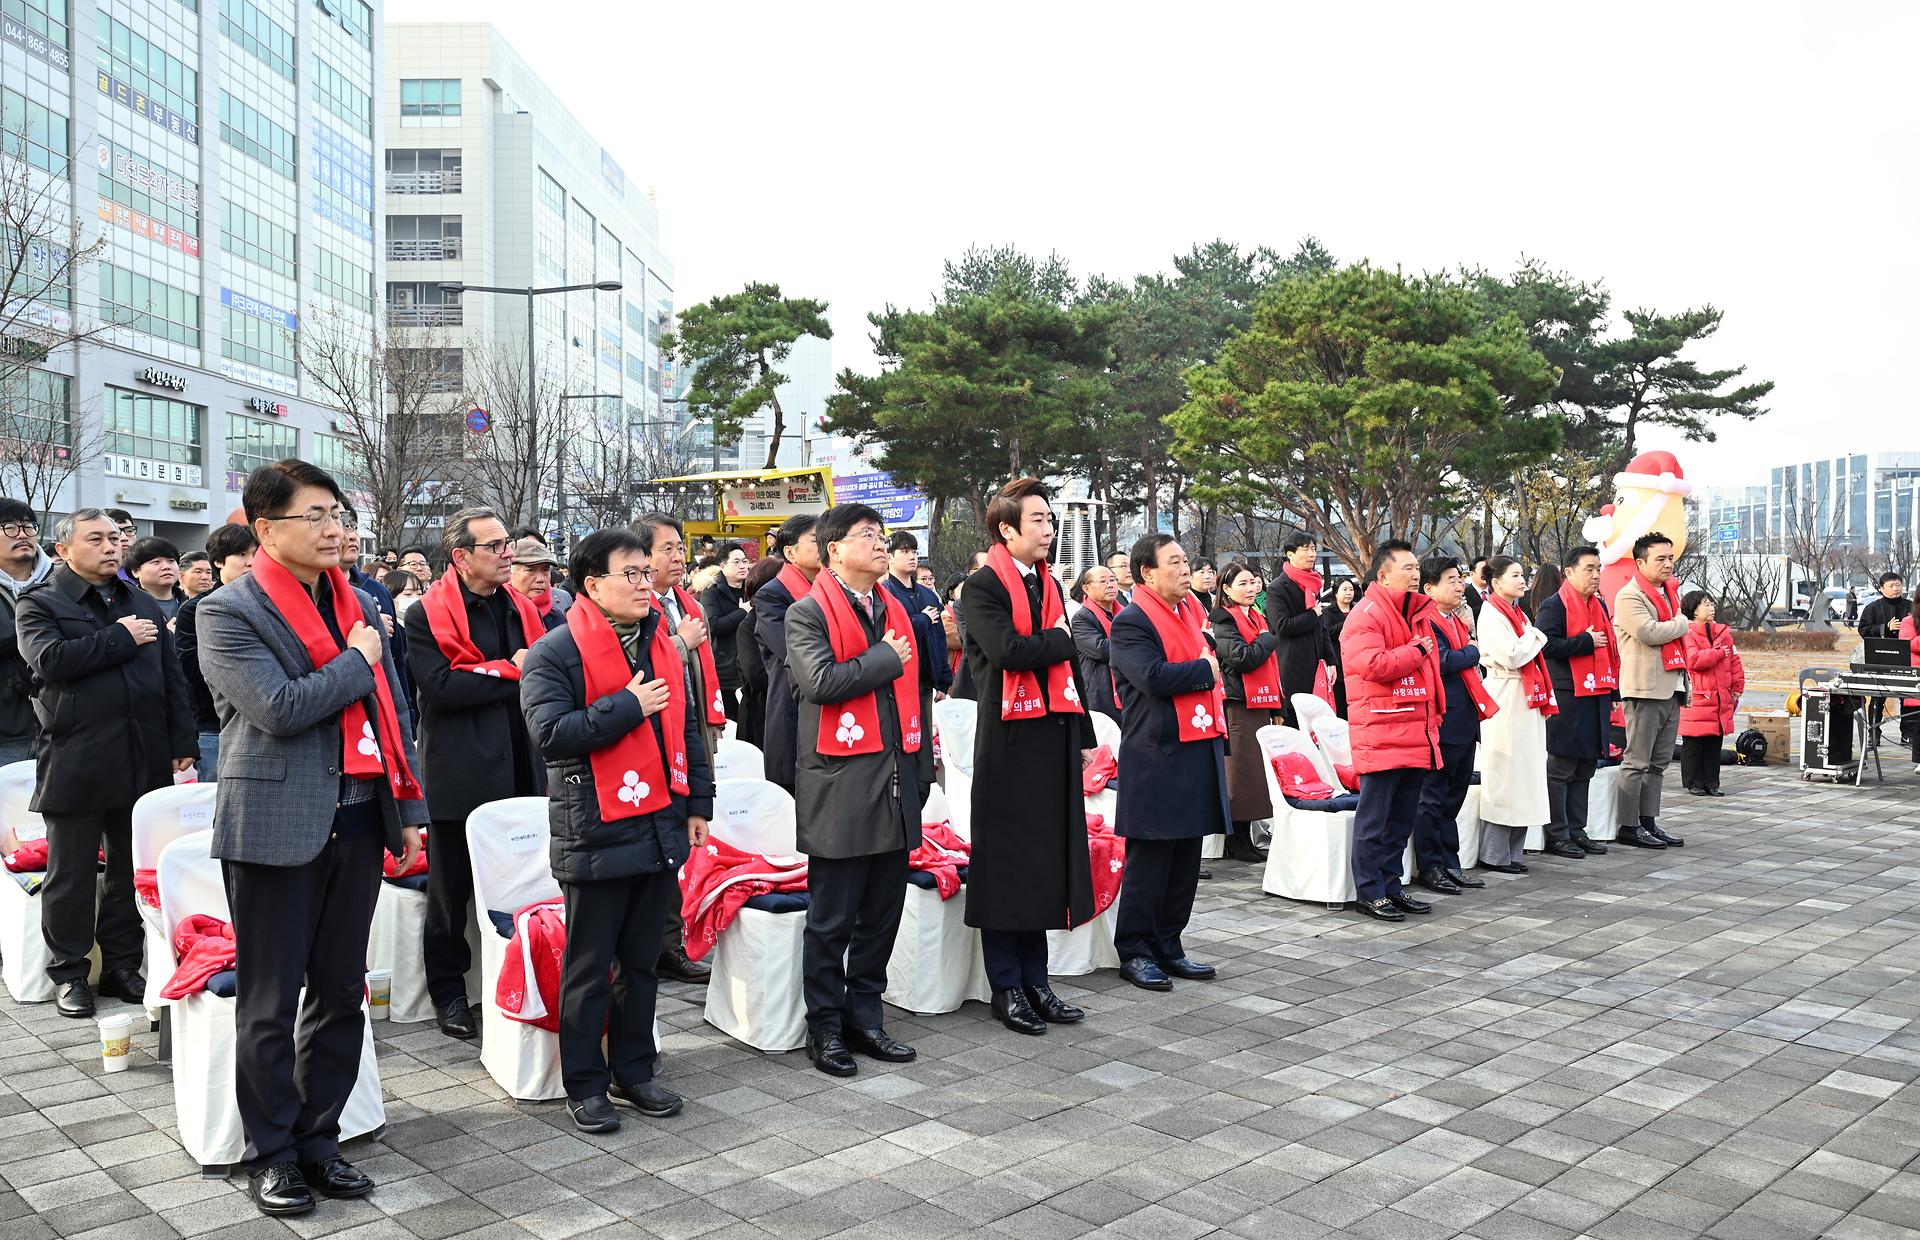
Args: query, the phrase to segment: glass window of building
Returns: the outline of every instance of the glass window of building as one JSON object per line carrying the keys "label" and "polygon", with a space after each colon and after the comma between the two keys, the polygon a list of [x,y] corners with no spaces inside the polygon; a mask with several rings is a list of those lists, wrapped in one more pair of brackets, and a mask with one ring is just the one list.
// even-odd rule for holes
{"label": "glass window of building", "polygon": [[168,463],[202,466],[202,408],[187,403],[145,393],[109,387],[106,415],[107,452]]}
{"label": "glass window of building", "polygon": [[63,49],[71,47],[70,24],[70,8],[66,0],[4,0],[4,15]]}
{"label": "glass window of building", "polygon": [[426,215],[387,215],[388,259],[431,261],[460,258],[463,227],[462,216]]}
{"label": "glass window of building", "polygon": [[372,276],[370,272],[323,248],[315,248],[314,284],[318,291],[342,303],[368,313],[373,310]]}
{"label": "glass window of building", "polygon": [[222,305],[222,355],[231,360],[289,377],[296,375],[295,334],[281,323],[243,313],[230,306]]}
{"label": "glass window of building", "polygon": [[96,189],[102,199],[117,203],[154,221],[159,221],[192,237],[200,237],[200,193],[198,185],[150,157],[139,155],[102,137],[99,141],[108,148],[107,164],[98,170]]}
{"label": "glass window of building", "polygon": [[461,115],[461,83],[459,79],[401,79],[401,117],[457,117]]}
{"label": "glass window of building", "polygon": [[[312,435],[312,462],[331,475],[346,490],[360,489],[362,485],[359,478],[360,460],[347,438],[337,435],[317,432]],[[367,514],[362,513],[362,525],[366,524]]]}
{"label": "glass window of building", "polygon": [[317,96],[324,107],[365,136],[371,137],[373,131],[371,96],[358,88],[349,78],[317,55],[314,59],[314,79]]}
{"label": "glass window of building", "polygon": [[103,263],[99,265],[100,313],[105,322],[126,327],[187,346],[199,347],[201,340],[200,317],[200,299],[197,295],[110,263]]}
{"label": "glass window of building", "polygon": [[226,416],[226,469],[246,474],[259,467],[297,456],[297,432],[295,427],[282,421],[256,418],[229,412]]}
{"label": "glass window of building", "polygon": [[22,238],[16,228],[0,222],[0,246],[10,270],[4,281],[8,321],[16,320],[26,313],[25,306],[37,302],[64,309],[72,308],[70,281],[73,267],[68,250],[44,237]]}
{"label": "glass window of building", "polygon": [[321,12],[347,32],[364,48],[371,50],[373,19],[371,7],[362,0],[315,0]]}
{"label": "glass window of building", "polygon": [[199,123],[198,76],[196,71],[102,9],[97,12],[97,68],[129,86],[136,93],[161,104],[196,127]]}
{"label": "glass window of building", "polygon": [[230,253],[290,279],[297,279],[297,238],[293,231],[255,214],[229,199],[222,202],[222,245]]}
{"label": "glass window of building", "polygon": [[221,120],[220,125],[221,140],[288,179],[293,179],[298,146],[293,134],[223,89],[220,93]]}
{"label": "glass window of building", "polygon": [[22,368],[0,377],[0,405],[7,409],[8,436],[25,443],[41,443],[64,447],[72,446],[71,379],[66,375],[30,368]]}
{"label": "glass window of building", "polygon": [[248,0],[221,0],[219,26],[223,34],[288,81],[295,81],[295,36]]}
{"label": "glass window of building", "polygon": [[389,192],[413,194],[457,193],[461,191],[462,155],[460,150],[430,149],[389,149],[385,153],[386,187]]}
{"label": "glass window of building", "polygon": [[0,87],[0,124],[3,128],[4,153],[56,177],[65,178],[70,175],[70,123],[68,118],[8,88]]}

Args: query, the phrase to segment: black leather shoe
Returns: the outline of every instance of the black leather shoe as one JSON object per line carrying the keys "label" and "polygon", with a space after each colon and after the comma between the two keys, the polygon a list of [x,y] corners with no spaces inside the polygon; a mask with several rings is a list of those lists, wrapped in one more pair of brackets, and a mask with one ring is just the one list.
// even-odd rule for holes
{"label": "black leather shoe", "polygon": [[349,1199],[367,1195],[375,1186],[374,1181],[341,1156],[337,1154],[320,1162],[299,1164],[299,1172],[307,1187],[330,1198]]}
{"label": "black leather shoe", "polygon": [[1457,886],[1466,889],[1483,889],[1487,886],[1484,881],[1466,874],[1463,870],[1450,868],[1444,871],[1448,879]]}
{"label": "black leather shoe", "polygon": [[249,1174],[248,1193],[258,1209],[268,1216],[285,1216],[305,1214],[314,1210],[315,1200],[296,1163],[291,1160]]}
{"label": "black leather shoe", "polygon": [[1723,797],[1726,795],[1722,789],[1717,787],[1707,789],[1707,795],[1711,797]]}
{"label": "black leather shoe", "polygon": [[85,979],[77,979],[56,986],[56,1009],[62,1016],[74,1018],[91,1018],[96,1011],[93,993]]}
{"label": "black leather shoe", "polygon": [[1268,856],[1267,850],[1260,848],[1253,844],[1250,833],[1245,825],[1239,825],[1226,838],[1225,852],[1228,857],[1236,861],[1253,864],[1264,863]]}
{"label": "black leather shoe", "polygon": [[1124,980],[1139,988],[1156,991],[1170,991],[1173,987],[1172,981],[1158,963],[1150,958],[1138,957],[1122,961],[1118,972]]}
{"label": "black leather shoe", "polygon": [[609,1100],[604,1094],[584,1099],[567,1098],[566,1106],[576,1128],[584,1133],[605,1133],[618,1130],[621,1125],[620,1117]]}
{"label": "black leather shoe", "polygon": [[658,977],[698,985],[705,985],[711,976],[711,966],[703,961],[694,961],[688,955],[683,944],[675,944],[663,951],[658,961],[656,971]]}
{"label": "black leather shoe", "polygon": [[876,1060],[892,1063],[911,1063],[918,1057],[915,1049],[894,1039],[881,1027],[864,1030],[847,1030],[843,1032],[843,1040],[848,1049]]}
{"label": "black leather shoe", "polygon": [[1544,851],[1551,855],[1571,859],[1584,859],[1587,853],[1576,843],[1570,839],[1554,841],[1548,844]]}
{"label": "black leather shoe", "polygon": [[1667,845],[1643,830],[1640,826],[1621,826],[1616,838],[1617,843],[1642,849],[1663,850]]}
{"label": "black leather shoe", "polygon": [[1429,914],[1432,910],[1432,906],[1427,903],[1413,899],[1403,894],[1387,896],[1390,903],[1401,912],[1409,914]]}
{"label": "black leather shoe", "polygon": [[1684,847],[1684,838],[1673,836],[1665,832],[1655,823],[1643,823],[1641,829],[1643,833],[1648,834],[1668,848],[1677,848]]}
{"label": "black leather shoe", "polygon": [[1036,1011],[1022,988],[994,991],[991,1001],[991,1010],[996,1019],[1011,1031],[1027,1035],[1044,1035],[1047,1031],[1047,1023]]}
{"label": "black leather shoe", "polygon": [[1583,832],[1572,837],[1574,843],[1586,853],[1592,855],[1604,855],[1609,851],[1606,844],[1592,839]]}
{"label": "black leather shoe", "polygon": [[1521,875],[1527,872],[1526,867],[1518,863],[1497,864],[1483,863],[1482,868],[1495,872],[1513,875]]}
{"label": "black leather shoe", "polygon": [[1379,920],[1391,922],[1401,922],[1405,920],[1405,915],[1394,904],[1391,900],[1384,897],[1373,901],[1356,900],[1354,906],[1357,911],[1365,915]]}
{"label": "black leather shoe", "polygon": [[1443,869],[1433,868],[1421,873],[1416,881],[1422,886],[1441,894],[1461,894],[1462,888],[1451,880]]}
{"label": "black leather shoe", "polygon": [[1209,867],[1201,867],[1197,874],[1198,879],[1205,880],[1210,880],[1214,877]]}
{"label": "black leather shoe", "polygon": [[1072,1023],[1084,1020],[1085,1013],[1082,1009],[1064,1002],[1046,985],[1035,987],[1022,987],[1022,993],[1035,1014],[1047,1023]]}
{"label": "black leather shoe", "polygon": [[827,1074],[842,1077],[853,1076],[858,1070],[857,1065],[838,1031],[821,1034],[810,1033],[805,1046],[807,1056],[817,1069]]}
{"label": "black leather shoe", "polygon": [[437,1010],[436,1017],[439,1030],[445,1035],[463,1040],[471,1040],[477,1036],[478,1030],[469,1001],[461,994]]}
{"label": "black leather shoe", "polygon": [[101,998],[117,998],[130,1003],[143,1004],[147,982],[137,968],[125,968],[103,973],[96,993]]}
{"label": "black leather shoe", "polygon": [[1709,795],[1708,791],[1704,788],[1693,785],[1687,785],[1685,788],[1686,793],[1690,795],[1703,797]]}
{"label": "black leather shoe", "polygon": [[679,1113],[684,1105],[680,1096],[651,1082],[630,1085],[614,1084],[610,1091],[611,1099],[623,1102],[643,1115],[653,1118],[666,1118]]}
{"label": "black leather shoe", "polygon": [[1156,961],[1163,972],[1171,977],[1196,981],[1213,980],[1217,975],[1216,965],[1195,961],[1189,956],[1183,956],[1177,959]]}

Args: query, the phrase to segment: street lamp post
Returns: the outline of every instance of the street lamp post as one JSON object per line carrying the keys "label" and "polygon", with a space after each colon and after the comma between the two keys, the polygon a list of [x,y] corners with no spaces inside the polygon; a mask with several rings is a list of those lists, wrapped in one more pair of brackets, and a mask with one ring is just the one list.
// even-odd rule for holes
{"label": "street lamp post", "polygon": [[[441,290],[465,294],[470,292],[520,296],[526,298],[528,376],[527,380],[528,412],[528,440],[530,449],[538,449],[539,415],[537,404],[536,343],[534,300],[538,296],[583,291],[620,292],[624,287],[621,281],[609,280],[556,286],[520,288],[501,286],[481,286],[455,282],[441,282]],[[557,519],[564,521],[564,453],[560,452],[562,462],[555,470],[562,484],[556,495]],[[538,515],[537,484],[536,486],[534,520]],[[566,538],[563,527],[559,537]]]}

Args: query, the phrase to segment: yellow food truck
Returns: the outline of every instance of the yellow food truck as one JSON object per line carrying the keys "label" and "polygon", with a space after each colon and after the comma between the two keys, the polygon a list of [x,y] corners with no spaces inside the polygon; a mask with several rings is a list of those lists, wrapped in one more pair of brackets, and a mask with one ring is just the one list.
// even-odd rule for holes
{"label": "yellow food truck", "polygon": [[790,517],[804,513],[819,514],[834,504],[832,470],[825,465],[792,469],[724,471],[655,479],[648,486],[692,486],[711,495],[713,518],[686,521],[686,531],[690,540],[705,536],[741,542],[755,560],[766,554],[771,533]]}

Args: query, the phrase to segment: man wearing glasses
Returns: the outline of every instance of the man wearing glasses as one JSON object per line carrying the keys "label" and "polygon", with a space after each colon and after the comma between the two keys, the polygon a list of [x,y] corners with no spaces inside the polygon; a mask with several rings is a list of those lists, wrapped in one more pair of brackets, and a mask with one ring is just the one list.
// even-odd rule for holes
{"label": "man wearing glasses", "polygon": [[31,675],[18,647],[15,619],[21,594],[50,577],[55,562],[39,547],[37,517],[30,506],[14,498],[0,498],[0,765],[31,759],[38,730],[31,697]]}
{"label": "man wearing glasses", "polygon": [[491,509],[463,508],[448,519],[443,537],[449,568],[405,616],[409,668],[419,698],[419,743],[434,813],[429,834],[428,908],[422,945],[429,991],[441,1032],[454,1038],[473,1039],[478,1029],[464,988],[471,962],[465,931],[474,888],[465,834],[466,817],[479,805],[503,798],[545,794],[545,767],[531,746],[519,705],[519,682],[527,648],[546,632],[532,603],[508,585],[515,549],[503,522]]}
{"label": "man wearing glasses", "polygon": [[1607,845],[1591,840],[1586,829],[1590,786],[1598,761],[1609,753],[1611,704],[1618,699],[1618,657],[1612,642],[1613,620],[1599,592],[1602,565],[1595,546],[1575,546],[1563,558],[1563,583],[1557,593],[1541,602],[1536,623],[1547,639],[1542,649],[1559,711],[1546,719],[1548,785],[1550,821],[1545,831],[1550,845],[1570,845],[1589,855],[1608,852]]}
{"label": "man wearing glasses", "polygon": [[291,459],[253,471],[243,490],[243,509],[261,546],[248,574],[206,595],[196,606],[202,671],[224,726],[212,851],[221,860],[234,929],[237,981],[234,1096],[255,1158],[248,1164],[250,1197],[269,1216],[311,1212],[315,1193],[337,1198],[365,1196],[374,1183],[340,1155],[341,1116],[359,1071],[366,1026],[362,1008],[366,952],[385,851],[405,870],[420,852],[419,826],[428,819],[415,756],[398,704],[399,684],[378,609],[349,584],[339,565],[345,503],[332,477],[307,462]]}

